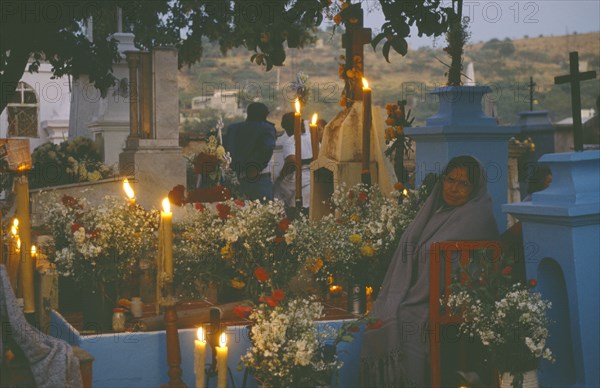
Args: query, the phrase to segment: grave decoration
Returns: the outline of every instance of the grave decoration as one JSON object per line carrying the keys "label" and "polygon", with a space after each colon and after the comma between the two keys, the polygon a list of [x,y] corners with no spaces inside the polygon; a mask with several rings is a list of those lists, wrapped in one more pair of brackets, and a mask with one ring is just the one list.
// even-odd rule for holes
{"label": "grave decoration", "polygon": [[[554,362],[554,355],[547,345],[551,322],[546,313],[551,307],[551,303],[543,299],[540,293],[532,290],[537,284],[536,279],[530,279],[527,285],[515,283],[512,277],[513,268],[511,262],[502,257],[498,259],[472,260],[467,267],[458,269],[451,286],[452,293],[447,300],[447,306],[456,311],[461,311],[465,321],[460,326],[460,331],[481,342],[492,358],[497,369],[502,373],[503,387],[512,386],[505,381],[510,380],[513,387],[532,386],[524,383],[524,376],[537,380],[537,369],[539,361],[545,359]],[[535,373],[526,373],[533,370]]]}
{"label": "grave decoration", "polygon": [[153,262],[153,256],[156,249],[155,236],[158,226],[159,216],[156,210],[148,210],[127,200],[106,196],[98,206],[91,206],[86,199],[65,195],[46,205],[44,211],[46,224],[53,238],[50,246],[43,247],[49,254],[49,260],[54,264],[59,275],[73,279],[81,288],[84,295],[88,295],[98,306],[90,306],[89,312],[106,312],[106,317],[84,317],[84,321],[92,322],[106,322],[119,296],[129,297],[138,295],[139,291],[135,289],[142,267]]}

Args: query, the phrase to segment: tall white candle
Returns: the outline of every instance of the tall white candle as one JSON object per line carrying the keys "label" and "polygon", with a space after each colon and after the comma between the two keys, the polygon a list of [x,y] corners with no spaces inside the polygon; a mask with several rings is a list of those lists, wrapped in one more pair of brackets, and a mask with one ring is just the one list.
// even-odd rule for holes
{"label": "tall white candle", "polygon": [[194,353],[195,357],[195,364],[196,384],[196,388],[205,388],[205,369],[206,347],[206,341],[203,328],[201,326],[197,331],[197,338],[195,341],[195,349]]}
{"label": "tall white candle", "polygon": [[219,341],[220,345],[216,347],[217,363],[217,388],[226,388],[227,384],[227,368],[228,348],[226,345],[226,334],[223,332],[220,337]]}

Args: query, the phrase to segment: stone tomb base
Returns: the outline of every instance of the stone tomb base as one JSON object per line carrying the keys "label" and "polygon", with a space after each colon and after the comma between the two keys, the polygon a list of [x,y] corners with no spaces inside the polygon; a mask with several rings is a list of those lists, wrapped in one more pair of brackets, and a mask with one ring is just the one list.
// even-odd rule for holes
{"label": "stone tomb base", "polygon": [[137,202],[147,208],[160,208],[162,201],[175,185],[186,185],[186,161],[180,148],[175,141],[157,140],[139,140],[141,144],[139,148],[125,150],[119,157],[119,168],[121,176],[134,177],[134,187]]}

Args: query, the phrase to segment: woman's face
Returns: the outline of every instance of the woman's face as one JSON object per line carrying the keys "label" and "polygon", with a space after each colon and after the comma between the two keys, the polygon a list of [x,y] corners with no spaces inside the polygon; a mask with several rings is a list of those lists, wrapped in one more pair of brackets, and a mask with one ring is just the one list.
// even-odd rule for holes
{"label": "woman's face", "polygon": [[473,186],[469,180],[467,170],[465,167],[455,167],[447,175],[443,177],[443,190],[442,195],[445,203],[450,206],[460,206],[464,204],[468,201],[473,190]]}

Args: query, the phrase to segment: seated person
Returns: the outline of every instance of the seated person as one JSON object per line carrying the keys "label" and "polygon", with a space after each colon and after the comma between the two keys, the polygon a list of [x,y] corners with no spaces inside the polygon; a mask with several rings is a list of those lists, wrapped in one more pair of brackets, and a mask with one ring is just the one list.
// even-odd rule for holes
{"label": "seated person", "polygon": [[429,248],[433,242],[469,240],[497,240],[498,233],[490,196],[487,191],[487,179],[482,165],[472,156],[460,156],[452,159],[444,170],[442,178],[435,185],[429,197],[402,235],[399,245],[390,263],[379,294],[368,316],[379,319],[384,323],[380,329],[365,331],[361,352],[361,386],[413,386],[420,387],[427,386],[430,373],[428,363],[429,341],[424,339],[428,336],[427,324],[429,317]]}

